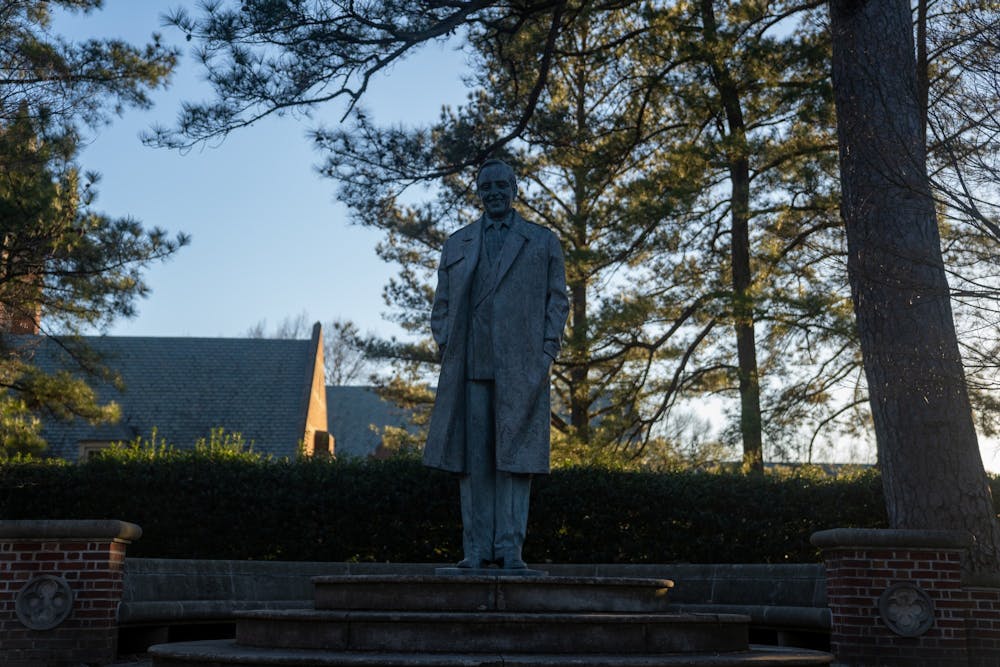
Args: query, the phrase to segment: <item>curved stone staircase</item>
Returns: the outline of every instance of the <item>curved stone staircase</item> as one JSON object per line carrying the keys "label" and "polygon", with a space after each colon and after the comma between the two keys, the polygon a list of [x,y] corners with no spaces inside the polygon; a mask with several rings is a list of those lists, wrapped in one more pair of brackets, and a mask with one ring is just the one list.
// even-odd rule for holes
{"label": "curved stone staircase", "polygon": [[235,639],[158,645],[150,649],[154,667],[218,667],[234,665],[319,665],[365,667],[562,667],[645,667],[765,665],[824,665],[833,661],[829,654],[811,651],[748,646],[747,616],[728,614],[681,614],[665,612],[670,580],[587,577],[507,576],[485,574],[468,576],[440,575],[357,575],[316,577],[314,609],[262,610],[239,613]]}

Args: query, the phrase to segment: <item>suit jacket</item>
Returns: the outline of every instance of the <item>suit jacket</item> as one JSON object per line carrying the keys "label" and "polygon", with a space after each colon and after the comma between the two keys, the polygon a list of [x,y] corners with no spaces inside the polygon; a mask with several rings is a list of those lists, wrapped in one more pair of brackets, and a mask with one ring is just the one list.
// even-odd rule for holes
{"label": "suit jacket", "polygon": [[[493,280],[493,353],[495,377],[496,469],[517,473],[545,473],[549,472],[550,378],[551,363],[558,355],[568,312],[563,254],[556,234],[545,228],[526,221],[515,212]],[[438,281],[431,317],[432,334],[443,352],[436,396],[423,461],[428,466],[455,472],[465,472],[465,368],[473,274],[480,257],[483,222],[482,218],[452,234],[444,245],[438,270]]]}

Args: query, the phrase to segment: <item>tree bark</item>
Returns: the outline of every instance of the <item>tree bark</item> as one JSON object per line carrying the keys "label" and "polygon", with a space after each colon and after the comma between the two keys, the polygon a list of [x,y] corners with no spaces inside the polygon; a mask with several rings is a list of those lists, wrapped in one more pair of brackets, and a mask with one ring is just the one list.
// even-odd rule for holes
{"label": "tree bark", "polygon": [[573,364],[569,372],[571,397],[570,402],[570,419],[576,435],[582,443],[590,444],[590,410],[588,374],[589,369],[588,320],[587,312],[586,281],[581,279],[570,284],[569,288],[572,308],[571,335],[574,353]]}
{"label": "tree bark", "polygon": [[927,43],[928,0],[919,0],[917,4],[916,39],[916,59],[917,103],[920,111],[921,137],[922,142],[926,147],[930,77]]}
{"label": "tree bark", "polygon": [[[762,422],[760,399],[760,386],[755,342],[754,307],[752,288],[753,278],[750,260],[749,219],[750,207],[750,168],[746,126],[738,88],[725,62],[713,57],[712,66],[715,86],[719,94],[725,115],[728,132],[727,158],[731,190],[731,264],[733,295],[733,321],[737,345],[737,370],[740,398],[740,429],[743,446],[742,468],[744,472],[763,475]],[[705,41],[718,51],[717,24],[712,0],[701,0],[701,11]]]}
{"label": "tree bark", "polygon": [[[580,442],[590,445],[591,437],[590,388],[589,384],[591,356],[587,293],[589,272],[584,270],[572,277],[569,286],[572,312],[571,323],[571,337],[576,357],[570,370],[571,398],[570,410],[572,427]],[[573,250],[585,252],[589,250],[588,214],[584,209],[584,203],[588,198],[585,189],[586,170],[580,165],[572,170],[574,195],[573,238]],[[576,66],[573,81],[575,89],[575,120],[577,140],[580,146],[586,145],[588,136],[587,87],[588,78],[586,68],[578,62]],[[582,39],[585,49],[587,44],[586,31]]]}
{"label": "tree bark", "polygon": [[1000,533],[978,447],[955,331],[934,206],[927,172],[909,0],[830,0],[833,47],[833,82],[837,109],[843,198],[842,209],[848,241],[848,268],[874,423],[888,515],[893,528],[961,529],[976,537],[966,568],[969,573],[984,574],[1000,572]]}
{"label": "tree bark", "polygon": [[730,163],[730,176],[732,189],[731,208],[731,254],[734,326],[736,334],[739,388],[741,405],[740,418],[740,428],[743,444],[743,472],[763,475],[762,424],[760,397],[760,387],[756,352],[751,270],[749,248],[749,206],[750,188],[749,161],[745,158],[739,158]]}

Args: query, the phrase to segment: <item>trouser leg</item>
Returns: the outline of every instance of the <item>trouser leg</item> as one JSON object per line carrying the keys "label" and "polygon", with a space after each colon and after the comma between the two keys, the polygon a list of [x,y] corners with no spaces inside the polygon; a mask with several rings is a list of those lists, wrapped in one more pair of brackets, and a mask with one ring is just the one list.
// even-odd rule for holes
{"label": "trouser leg", "polygon": [[498,558],[503,558],[505,568],[523,568],[522,549],[525,538],[529,504],[531,475],[519,474],[497,471],[495,485],[495,502],[494,507],[495,519],[494,552]]}
{"label": "trouser leg", "polygon": [[467,473],[460,478],[460,490],[463,531],[464,564],[474,567],[480,567],[483,560],[494,561],[495,493],[496,474],[495,465],[495,445],[493,395],[493,381],[466,380],[466,465]]}

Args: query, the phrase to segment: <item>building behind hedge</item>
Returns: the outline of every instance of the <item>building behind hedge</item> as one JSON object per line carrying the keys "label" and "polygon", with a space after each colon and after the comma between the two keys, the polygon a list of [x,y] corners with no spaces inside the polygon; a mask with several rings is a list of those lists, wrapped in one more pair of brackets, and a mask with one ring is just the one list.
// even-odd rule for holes
{"label": "building behind hedge", "polygon": [[336,449],[338,457],[364,458],[384,456],[388,453],[383,444],[384,432],[387,427],[400,428],[415,433],[417,428],[412,424],[413,412],[381,397],[374,386],[326,386],[328,418],[331,432],[337,445]]}
{"label": "building behind hedge", "polygon": [[[42,435],[49,444],[46,454],[77,462],[111,443],[149,437],[154,428],[159,437],[178,447],[191,447],[198,439],[207,438],[214,428],[240,433],[255,451],[281,456],[295,457],[301,446],[306,454],[333,453],[333,440],[329,437],[321,325],[315,324],[310,340],[100,336],[84,337],[84,341],[121,380],[120,388],[107,381],[90,381],[102,402],[113,401],[121,405],[121,419],[115,424],[91,425],[80,419],[65,421],[45,418]],[[56,339],[40,336],[24,336],[22,348],[43,371],[80,368]]]}

